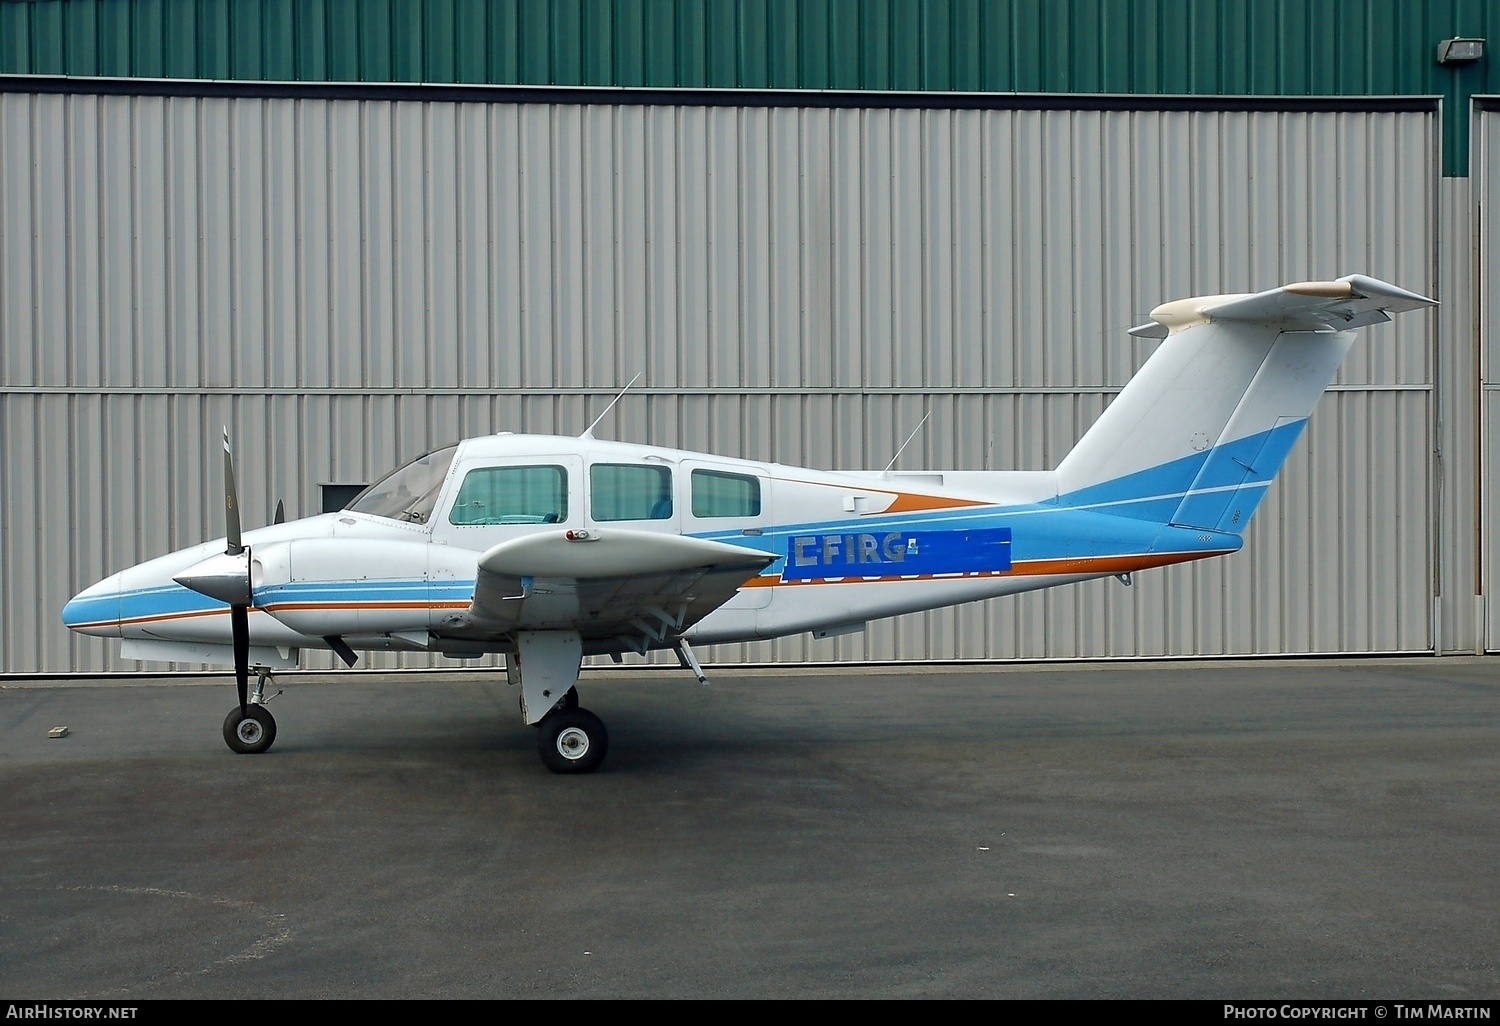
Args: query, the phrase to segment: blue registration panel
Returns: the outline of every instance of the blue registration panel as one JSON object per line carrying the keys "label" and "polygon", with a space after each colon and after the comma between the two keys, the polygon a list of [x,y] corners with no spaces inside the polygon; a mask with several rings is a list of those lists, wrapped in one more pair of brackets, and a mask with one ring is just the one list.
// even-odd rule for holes
{"label": "blue registration panel", "polygon": [[789,536],[782,580],[809,580],[825,578],[879,577],[1009,571],[1011,567],[1011,528],[994,528],[945,531],[810,533]]}

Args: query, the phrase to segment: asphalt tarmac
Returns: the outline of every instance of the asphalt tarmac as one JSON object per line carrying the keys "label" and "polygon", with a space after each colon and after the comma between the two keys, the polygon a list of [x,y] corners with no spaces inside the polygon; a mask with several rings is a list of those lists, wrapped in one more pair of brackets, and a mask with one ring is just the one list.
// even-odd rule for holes
{"label": "asphalt tarmac", "polygon": [[264,756],[234,756],[219,732],[234,695],[229,678],[0,682],[0,999],[315,998],[1198,998],[1475,1000],[1500,998],[1500,659],[1431,659],[718,673],[705,690],[683,672],[585,671],[582,701],[609,724],[612,750],[597,775],[561,778],[544,770],[504,679],[469,673],[282,679],[276,746]]}

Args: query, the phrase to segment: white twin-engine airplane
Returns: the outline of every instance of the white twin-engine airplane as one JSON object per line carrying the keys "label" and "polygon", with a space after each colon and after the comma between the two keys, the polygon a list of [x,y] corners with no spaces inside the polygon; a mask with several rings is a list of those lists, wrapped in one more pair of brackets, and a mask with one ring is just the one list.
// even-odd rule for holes
{"label": "white twin-engine airplane", "polygon": [[858,630],[869,620],[1081,581],[1231,553],[1354,339],[1353,330],[1435,302],[1366,276],[1354,275],[1256,293],[1187,299],[1161,305],[1131,334],[1165,340],[1055,471],[1047,472],[827,472],[593,438],[501,434],[475,438],[426,454],[365,490],[343,510],[241,533],[226,431],[227,538],[150,560],[89,586],[66,605],[62,620],[76,632],[123,639],[124,658],[233,664],[240,698],[224,723],[224,738],[236,753],[265,752],[277,729],[263,702],[270,669],[296,666],[301,648],[330,648],[352,666],[356,650],[430,651],[460,658],[502,652],[526,724],[538,726],[540,759],[555,773],[593,772],[605,757],[608,739],[603,721],[578,705],[576,685],[583,656],[675,649],[683,665],[706,683],[690,644],[765,639],[808,631],[822,637]]}

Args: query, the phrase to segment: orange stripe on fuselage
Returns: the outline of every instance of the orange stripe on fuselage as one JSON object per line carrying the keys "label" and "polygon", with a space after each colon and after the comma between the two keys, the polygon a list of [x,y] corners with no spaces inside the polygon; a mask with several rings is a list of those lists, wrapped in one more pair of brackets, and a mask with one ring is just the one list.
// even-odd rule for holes
{"label": "orange stripe on fuselage", "polygon": [[879,514],[906,513],[960,508],[967,507],[993,505],[987,501],[934,496],[912,493],[899,492],[893,503]]}
{"label": "orange stripe on fuselage", "polygon": [[1227,554],[1236,550],[1223,550],[1163,553],[1119,556],[1100,556],[1020,561],[1011,572],[1018,575],[1046,575],[1088,573],[1125,573]]}
{"label": "orange stripe on fuselage", "polygon": [[[226,607],[222,609],[192,611],[132,617],[116,621],[101,621],[101,625],[114,625],[129,626],[143,623],[158,622],[215,616],[227,616],[230,610]],[[256,611],[256,607],[250,607],[250,611]]]}

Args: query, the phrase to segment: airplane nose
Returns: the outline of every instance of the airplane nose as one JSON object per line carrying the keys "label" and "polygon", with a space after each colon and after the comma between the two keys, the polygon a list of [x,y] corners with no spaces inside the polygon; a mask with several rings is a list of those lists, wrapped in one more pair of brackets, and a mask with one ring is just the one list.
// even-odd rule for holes
{"label": "airplane nose", "polygon": [[62,619],[65,626],[80,633],[105,637],[121,637],[121,578],[117,573],[81,591],[66,604],[62,612]]}

